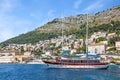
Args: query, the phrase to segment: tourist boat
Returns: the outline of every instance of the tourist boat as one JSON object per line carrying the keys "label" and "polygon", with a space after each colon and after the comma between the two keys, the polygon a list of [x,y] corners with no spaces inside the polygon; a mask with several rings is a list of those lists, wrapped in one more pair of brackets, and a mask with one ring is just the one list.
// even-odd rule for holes
{"label": "tourist boat", "polygon": [[[61,58],[58,57],[53,60],[43,60],[44,63],[48,65],[48,67],[53,68],[88,68],[103,69],[107,69],[108,67],[108,62],[104,62],[99,59],[94,58],[90,59],[89,58],[88,56],[85,58],[75,59],[69,58],[65,58],[61,57]],[[86,35],[86,53],[88,54],[88,48],[87,50],[88,43],[87,39],[88,40],[87,38],[89,37],[87,37],[88,33],[88,23],[87,21]],[[62,48],[63,46],[63,36],[62,38]],[[62,30],[62,37],[63,35],[63,28]],[[63,48],[62,49],[63,51]]]}
{"label": "tourist boat", "polygon": [[44,60],[43,62],[49,66],[47,67],[54,68],[89,68],[102,69],[107,69],[108,67],[108,63],[102,62],[101,62],[98,60],[63,60],[59,59],[61,60],[49,60],[51,61],[47,60],[48,61]]}
{"label": "tourist boat", "polygon": [[43,60],[44,63],[47,64],[48,67],[53,68],[88,68],[103,69],[107,69],[108,67],[108,62],[104,62],[98,59],[93,58],[95,59],[92,58],[91,60],[89,57],[83,58],[77,58],[79,59],[71,58],[64,58],[60,57],[62,58],[56,57],[56,59],[54,60]]}

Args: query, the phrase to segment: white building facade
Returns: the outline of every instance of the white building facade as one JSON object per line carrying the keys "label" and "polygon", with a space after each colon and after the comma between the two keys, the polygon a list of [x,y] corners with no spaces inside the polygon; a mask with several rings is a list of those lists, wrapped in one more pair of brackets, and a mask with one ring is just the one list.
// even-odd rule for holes
{"label": "white building facade", "polygon": [[105,54],[106,52],[106,47],[104,43],[94,43],[96,44],[88,45],[88,52],[91,53],[101,54]]}
{"label": "white building facade", "polygon": [[14,56],[19,54],[19,52],[17,51],[11,51],[7,50],[9,51],[0,51],[0,55],[5,56],[10,56],[10,55]]}
{"label": "white building facade", "polygon": [[119,51],[120,51],[120,41],[116,41],[115,46],[116,46],[116,50]]}

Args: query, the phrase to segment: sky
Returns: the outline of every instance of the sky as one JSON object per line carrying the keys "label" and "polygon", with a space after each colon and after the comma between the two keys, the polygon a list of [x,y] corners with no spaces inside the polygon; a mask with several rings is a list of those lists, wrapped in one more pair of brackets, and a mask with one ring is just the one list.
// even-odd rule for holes
{"label": "sky", "polygon": [[39,27],[56,18],[61,18],[61,14],[64,14],[64,17],[66,17],[81,14],[90,13],[90,14],[99,12],[105,10],[106,10],[113,7],[117,5],[120,5],[120,0],[0,0],[0,42],[2,42],[6,40],[24,33],[26,33],[35,29]]}

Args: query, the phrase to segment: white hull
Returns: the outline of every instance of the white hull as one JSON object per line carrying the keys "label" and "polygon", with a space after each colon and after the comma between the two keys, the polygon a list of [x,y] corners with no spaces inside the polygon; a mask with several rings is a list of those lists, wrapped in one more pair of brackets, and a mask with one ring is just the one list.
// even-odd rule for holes
{"label": "white hull", "polygon": [[88,68],[101,69],[108,68],[108,65],[59,65],[51,64],[47,64],[49,68]]}
{"label": "white hull", "polygon": [[33,60],[33,61],[26,63],[29,64],[43,64],[45,63],[41,60]]}
{"label": "white hull", "polygon": [[45,64],[42,62],[29,62],[26,64]]}

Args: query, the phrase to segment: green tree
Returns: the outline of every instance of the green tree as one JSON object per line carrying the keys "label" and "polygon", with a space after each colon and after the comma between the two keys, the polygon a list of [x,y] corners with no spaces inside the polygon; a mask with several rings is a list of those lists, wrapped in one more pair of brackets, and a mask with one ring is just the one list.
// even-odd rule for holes
{"label": "green tree", "polygon": [[116,51],[116,47],[113,47],[107,50],[108,51]]}
{"label": "green tree", "polygon": [[33,54],[41,56],[43,54],[45,54],[39,49],[35,50],[32,51]]}
{"label": "green tree", "polygon": [[25,51],[24,52],[24,47],[22,45],[20,48],[20,54],[23,55]]}
{"label": "green tree", "polygon": [[81,48],[82,51],[86,53],[86,45],[82,45],[84,46]]}
{"label": "green tree", "polygon": [[104,37],[100,37],[96,39],[96,42],[105,41],[107,39]]}
{"label": "green tree", "polygon": [[115,41],[116,41],[120,40],[120,37],[113,37],[115,38],[110,38],[108,41],[108,45],[111,46],[115,46]]}

